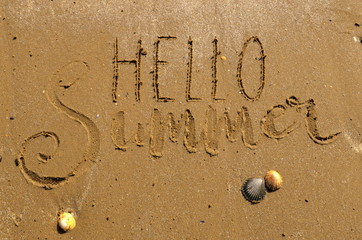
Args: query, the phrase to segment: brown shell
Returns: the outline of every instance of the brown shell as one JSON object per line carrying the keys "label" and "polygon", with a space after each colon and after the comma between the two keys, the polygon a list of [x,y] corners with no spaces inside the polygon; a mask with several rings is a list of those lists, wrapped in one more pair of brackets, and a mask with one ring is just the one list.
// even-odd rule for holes
{"label": "brown shell", "polygon": [[252,203],[257,203],[264,199],[265,193],[266,195],[266,190],[265,183],[263,178],[250,178],[246,180],[242,187],[241,191],[246,200],[247,200]]}
{"label": "brown shell", "polygon": [[264,178],[266,187],[271,191],[273,191],[278,190],[282,185],[282,181],[283,183],[282,177],[278,172],[274,170],[271,170],[267,172]]}

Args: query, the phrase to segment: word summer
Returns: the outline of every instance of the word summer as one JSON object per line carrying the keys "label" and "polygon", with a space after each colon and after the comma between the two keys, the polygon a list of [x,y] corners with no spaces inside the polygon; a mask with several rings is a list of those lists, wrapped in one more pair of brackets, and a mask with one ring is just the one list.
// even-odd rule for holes
{"label": "word summer", "polygon": [[[163,150],[167,131],[169,140],[174,143],[178,142],[182,135],[183,145],[189,153],[197,152],[198,147],[202,141],[206,152],[211,155],[217,155],[219,152],[219,142],[222,129],[224,129],[226,138],[229,142],[234,142],[240,139],[246,147],[253,149],[257,147],[259,141],[254,139],[254,135],[252,123],[249,113],[248,108],[244,106],[237,112],[235,119],[230,118],[230,114],[227,110],[222,114],[218,115],[217,111],[210,105],[206,111],[206,115],[205,124],[199,136],[196,134],[195,119],[189,109],[186,109],[184,113],[176,120],[174,114],[170,112],[166,115],[161,113],[161,111],[155,108],[152,113],[149,131],[145,131],[145,123],[137,123],[137,128],[134,134],[134,139],[126,141],[125,131],[126,127],[125,120],[125,111],[120,111],[115,114],[112,120],[111,136],[116,149],[126,151],[128,146],[133,142],[138,146],[145,146],[146,142],[149,142],[149,150],[151,155],[155,157],[162,157]],[[295,111],[304,119],[306,130],[308,135],[315,143],[324,145],[333,142],[340,133],[339,132],[326,136],[321,136],[317,127],[317,114],[315,108],[315,104],[313,99],[303,102],[299,101],[296,97],[293,96],[286,99],[286,104],[277,105],[267,111],[267,112],[260,122],[261,131],[267,137],[273,139],[281,139],[289,135],[300,126],[299,121],[293,121],[284,129],[277,129],[275,120],[281,117],[288,111]]]}

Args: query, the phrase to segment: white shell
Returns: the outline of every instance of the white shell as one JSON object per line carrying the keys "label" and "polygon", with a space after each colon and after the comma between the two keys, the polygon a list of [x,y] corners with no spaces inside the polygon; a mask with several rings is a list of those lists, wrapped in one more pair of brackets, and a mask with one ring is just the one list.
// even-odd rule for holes
{"label": "white shell", "polygon": [[241,190],[243,195],[245,198],[247,200],[252,203],[257,203],[264,199],[264,197],[266,194],[266,190],[264,178],[248,178],[243,185]]}

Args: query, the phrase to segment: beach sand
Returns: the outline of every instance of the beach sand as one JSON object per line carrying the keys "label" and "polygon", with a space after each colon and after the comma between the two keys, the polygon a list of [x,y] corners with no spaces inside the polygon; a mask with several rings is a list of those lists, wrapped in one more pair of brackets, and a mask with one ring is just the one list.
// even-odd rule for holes
{"label": "beach sand", "polygon": [[[0,239],[357,239],[362,236],[361,172],[362,168],[362,57],[362,3],[358,1],[307,1],[302,4],[289,1],[107,1],[12,1],[1,2],[1,25],[0,144]],[[250,177],[262,177],[271,168],[283,175],[283,187],[275,192],[268,192],[264,200],[257,204],[248,203],[241,193],[242,184]],[[77,227],[66,233],[60,233],[57,228],[58,211],[71,209],[76,215]]]}

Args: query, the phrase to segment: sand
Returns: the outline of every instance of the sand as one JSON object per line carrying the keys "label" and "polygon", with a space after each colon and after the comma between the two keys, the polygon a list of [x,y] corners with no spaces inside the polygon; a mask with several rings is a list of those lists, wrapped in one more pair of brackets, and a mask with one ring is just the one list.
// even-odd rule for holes
{"label": "sand", "polygon": [[[362,235],[361,173],[362,169],[362,67],[362,3],[358,1],[306,1],[302,4],[290,1],[233,1],[229,0],[205,1],[9,1],[1,1],[1,17],[0,130],[1,141],[0,184],[0,239],[359,239]],[[247,178],[263,176],[269,169],[276,169],[284,178],[282,189],[267,193],[264,200],[257,204],[251,204],[242,196],[241,187]],[[70,209],[76,216],[77,225],[71,232],[61,233],[57,228],[57,212]]]}

